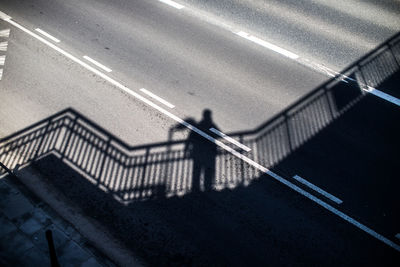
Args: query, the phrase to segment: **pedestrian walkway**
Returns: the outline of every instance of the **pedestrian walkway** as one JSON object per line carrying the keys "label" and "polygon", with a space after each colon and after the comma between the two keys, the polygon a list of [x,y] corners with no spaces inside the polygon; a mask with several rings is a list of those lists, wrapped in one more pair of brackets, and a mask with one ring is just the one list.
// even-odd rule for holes
{"label": "pedestrian walkway", "polygon": [[115,266],[111,262],[93,248],[84,237],[79,234],[68,222],[64,220],[57,214],[46,204],[39,200],[17,181],[12,181],[12,177],[3,175],[0,179],[0,266],[50,266],[50,259],[48,245],[45,234],[46,230],[51,230],[52,232],[56,253],[60,266]]}

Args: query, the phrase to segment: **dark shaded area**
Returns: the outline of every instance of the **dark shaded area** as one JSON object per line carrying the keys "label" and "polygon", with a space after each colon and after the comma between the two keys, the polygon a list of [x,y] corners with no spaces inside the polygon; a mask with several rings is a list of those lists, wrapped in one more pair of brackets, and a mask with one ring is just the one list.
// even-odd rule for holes
{"label": "dark shaded area", "polygon": [[[235,265],[286,265],[291,266],[336,265],[399,265],[399,253],[272,179],[198,135],[192,128],[187,139],[132,147],[73,109],[67,109],[1,140],[0,161],[12,169],[18,164],[39,173],[56,192],[62,194],[87,215],[101,223],[116,237],[141,256],[150,265]],[[398,107],[370,95],[366,96],[361,89],[367,85],[394,91],[398,88],[399,66],[385,62],[387,71],[381,67],[382,55],[395,55],[392,43],[399,44],[396,36],[343,72],[344,76],[340,76],[327,82],[255,130],[229,134],[251,148],[251,152],[241,152],[261,165],[269,167],[283,177],[290,179],[294,174],[298,174],[333,193],[340,192],[346,199],[341,209],[391,238],[399,223],[396,213],[399,209],[395,196],[399,183],[396,178],[396,154],[399,150]],[[191,124],[206,132],[212,127],[217,128],[212,121],[210,113],[206,111],[201,122]],[[384,218],[376,213],[382,213],[382,208],[388,209]]]}
{"label": "dark shaded area", "polygon": [[[400,119],[400,109],[392,104],[379,99],[374,96],[368,95],[353,106],[338,119],[333,122],[272,168],[274,170],[285,170],[286,177],[292,177],[298,175],[334,194],[344,201],[340,209],[364,222],[373,229],[378,229],[381,234],[392,238],[397,234],[400,223],[398,193],[400,183],[398,171],[400,144],[400,129],[398,123]],[[384,83],[392,87],[398,87],[395,77],[394,81],[390,79]]]}
{"label": "dark shaded area", "polygon": [[[208,191],[212,190],[212,185],[214,181],[216,168],[215,165],[216,157],[218,152],[217,149],[217,145],[211,142],[205,142],[204,138],[195,132],[191,130],[185,144],[184,153],[191,158],[193,162],[192,173],[192,192],[198,192],[202,191],[200,188],[202,181],[204,186],[204,191]],[[202,120],[198,123],[192,122],[191,126],[192,125],[204,132],[208,132],[209,129],[213,128],[219,130],[212,120],[212,114],[211,110],[204,110]],[[218,136],[213,135],[214,139]]]}
{"label": "dark shaded area", "polygon": [[34,163],[33,168],[40,173],[55,190],[63,194],[75,205],[81,208],[84,213],[100,222],[116,237],[144,258],[149,265],[154,266],[176,265],[215,266],[241,266],[246,265],[259,266],[272,265],[297,266],[378,265],[382,263],[395,266],[399,259],[398,253],[374,240],[338,218],[319,208],[314,204],[291,192],[265,175],[247,187],[239,187],[234,190],[210,191],[199,194],[188,194],[183,197],[159,198],[147,201],[137,202],[124,206],[113,197],[112,193],[102,191],[55,156],[50,155]]}
{"label": "dark shaded area", "polygon": [[61,265],[59,265],[57,257],[55,248],[54,243],[52,232],[51,230],[46,230],[45,234],[49,249],[49,255],[51,263],[51,267],[58,267]]}

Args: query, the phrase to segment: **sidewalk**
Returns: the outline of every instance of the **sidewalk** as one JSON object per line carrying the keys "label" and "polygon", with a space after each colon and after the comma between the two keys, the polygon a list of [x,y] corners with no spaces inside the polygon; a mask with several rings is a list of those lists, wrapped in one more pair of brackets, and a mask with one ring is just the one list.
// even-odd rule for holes
{"label": "sidewalk", "polygon": [[89,242],[76,231],[73,226],[64,220],[47,205],[38,199],[17,181],[11,181],[12,177],[4,175],[0,178],[0,266],[50,266],[50,260],[48,246],[45,234],[46,230],[52,230],[54,243],[58,260],[60,266],[116,266],[90,246]]}

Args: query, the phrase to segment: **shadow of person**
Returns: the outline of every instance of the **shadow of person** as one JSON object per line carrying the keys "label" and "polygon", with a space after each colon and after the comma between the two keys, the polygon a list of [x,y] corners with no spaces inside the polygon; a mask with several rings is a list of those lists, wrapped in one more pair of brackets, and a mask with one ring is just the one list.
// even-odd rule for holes
{"label": "shadow of person", "polygon": [[[214,182],[217,151],[217,145],[201,136],[197,132],[191,131],[185,143],[185,155],[189,157],[193,160],[192,175],[192,185],[191,190],[193,193],[200,192],[202,183],[203,181],[204,191],[210,191]],[[208,129],[213,128],[218,130],[218,127],[212,122],[212,111],[206,108],[203,112],[202,120],[194,125],[196,127],[200,130],[214,137],[217,137]]]}

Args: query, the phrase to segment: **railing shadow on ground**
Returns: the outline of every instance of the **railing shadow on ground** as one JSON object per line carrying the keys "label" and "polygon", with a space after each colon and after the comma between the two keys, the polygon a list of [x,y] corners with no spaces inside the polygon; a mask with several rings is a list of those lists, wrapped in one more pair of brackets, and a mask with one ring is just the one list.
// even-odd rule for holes
{"label": "railing shadow on ground", "polygon": [[[185,151],[187,140],[170,140],[166,142],[132,147],[73,109],[69,108],[12,135],[0,140],[0,162],[12,169],[19,165],[23,165],[50,153],[54,153],[76,170],[83,174],[96,185],[114,194],[116,198],[123,202],[150,198],[162,194],[168,197],[178,195],[183,195],[193,191],[194,184],[192,180],[193,159]],[[228,135],[252,149],[250,152],[241,152],[258,163],[269,168],[274,166],[337,118],[364,96],[363,89],[378,86],[399,70],[400,54],[400,39],[398,34],[345,70],[341,74],[325,83],[256,129]],[[213,189],[220,190],[242,185],[246,186],[261,174],[224,150],[219,150],[215,157],[216,162]],[[204,190],[204,176],[199,186]]]}
{"label": "railing shadow on ground", "polygon": [[[206,191],[204,174],[201,181],[193,181],[194,157],[186,152],[188,140],[172,140],[173,132],[176,128],[171,129],[169,141],[132,147],[73,109],[68,108],[0,140],[0,162],[10,168],[35,166],[57,190],[79,205],[90,216],[99,220],[129,245],[143,251],[142,255],[150,262],[156,264],[168,264],[173,263],[191,265],[196,253],[208,256],[204,263],[217,263],[220,256],[234,264],[247,263],[244,258],[251,259],[254,264],[266,264],[258,256],[265,252],[265,247],[273,251],[275,246],[260,242],[255,236],[259,235],[258,220],[271,220],[264,209],[278,216],[271,198],[264,201],[262,207],[257,204],[266,189],[274,196],[274,185],[268,182],[265,175],[224,150],[219,149],[215,156],[215,173],[211,191]],[[337,76],[316,89],[255,130],[228,134],[250,148],[250,152],[240,152],[264,166],[275,169],[285,159],[329,125],[348,111],[363,99],[366,86],[378,87],[399,72],[400,52],[400,35],[396,35],[385,43]],[[243,225],[236,213],[235,222],[227,215],[230,208],[242,207],[257,214],[256,219],[248,217],[245,223],[251,228],[234,233],[240,236],[242,244],[235,248],[230,247],[238,241],[217,232],[235,229],[235,224]],[[209,243],[204,236],[210,233],[222,238]],[[194,194],[194,186],[199,186],[204,194]],[[178,236],[191,236],[193,244]],[[159,221],[166,213],[168,218],[166,224]],[[296,244],[299,255],[293,257],[300,257],[302,244]],[[217,207],[221,208],[217,216],[213,213]],[[236,211],[244,216],[248,211]],[[210,141],[201,139],[205,146]],[[196,227],[196,235],[190,227]],[[257,233],[251,233],[253,225]],[[243,252],[235,252],[239,247]],[[171,230],[173,235],[165,234]],[[231,197],[233,191],[237,197]],[[231,143],[226,144],[236,149]]]}

